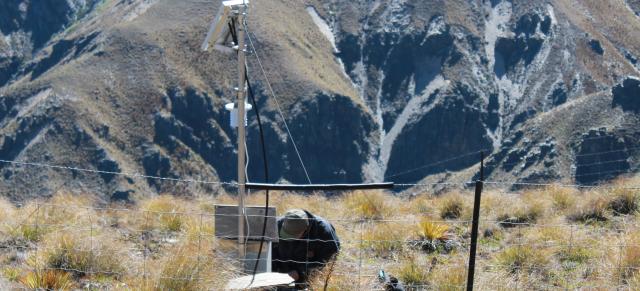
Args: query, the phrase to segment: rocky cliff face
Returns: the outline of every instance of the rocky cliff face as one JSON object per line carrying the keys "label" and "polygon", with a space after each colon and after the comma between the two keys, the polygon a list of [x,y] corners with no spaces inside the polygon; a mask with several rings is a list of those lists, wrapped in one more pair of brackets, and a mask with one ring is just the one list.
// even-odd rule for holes
{"label": "rocky cliff face", "polygon": [[[601,169],[584,174],[583,162],[579,157],[583,146],[587,148],[587,142],[579,142],[592,131],[580,129],[604,127],[613,134],[629,138],[636,130],[627,131],[636,119],[633,113],[633,99],[635,83],[623,76],[637,74],[635,56],[638,46],[605,32],[621,29],[614,24],[604,24],[606,11],[595,11],[601,6],[588,0],[574,7],[572,1],[435,1],[358,1],[346,3],[329,1],[322,6],[333,27],[341,60],[369,109],[377,118],[379,141],[365,168],[366,177],[377,181],[384,177],[403,182],[416,181],[427,175],[458,171],[477,163],[477,158],[456,159],[443,163],[437,162],[482,149],[493,154],[489,159],[505,172],[495,172],[495,177],[523,181],[574,180],[578,182],[593,183],[636,169],[630,166],[619,168],[605,156],[597,157],[610,165],[597,164]],[[551,131],[527,126],[543,113],[551,115],[561,107],[598,92],[608,99],[625,113],[615,118],[617,110],[599,123],[582,115],[566,123],[577,123],[581,126],[556,133],[563,136],[540,136],[536,131]],[[613,145],[603,138],[592,141],[600,151],[619,150],[630,160],[635,159],[629,144]],[[607,12],[623,14],[637,26],[638,19],[628,12],[633,3],[606,7]],[[571,167],[554,168],[555,162],[566,160]],[[577,22],[592,12],[591,24]],[[599,176],[602,171],[616,173]],[[626,122],[613,121],[627,118]]]}
{"label": "rocky cliff face", "polygon": [[[487,153],[487,172],[490,179],[527,182],[556,181],[594,184],[638,169],[638,89],[639,23],[635,1],[605,4],[598,1],[551,0],[539,1],[306,0],[273,0],[254,3],[249,22],[252,36],[312,182],[405,181],[472,179],[477,158],[468,154],[483,150]],[[223,105],[233,100],[235,69],[233,56],[216,52],[200,53],[199,44],[219,2],[143,0],[111,1],[13,1],[0,3],[0,159],[25,161],[174,178],[232,181],[235,177],[235,133],[229,126]],[[128,199],[165,191],[186,195],[217,190],[213,185],[64,170],[2,163],[0,191],[15,200],[48,195],[60,188],[91,192],[107,199]],[[250,53],[251,76],[264,122],[271,182],[283,180],[304,184],[307,180],[264,79]],[[247,146],[249,153],[248,175],[251,181],[263,181],[257,124],[250,111]]]}

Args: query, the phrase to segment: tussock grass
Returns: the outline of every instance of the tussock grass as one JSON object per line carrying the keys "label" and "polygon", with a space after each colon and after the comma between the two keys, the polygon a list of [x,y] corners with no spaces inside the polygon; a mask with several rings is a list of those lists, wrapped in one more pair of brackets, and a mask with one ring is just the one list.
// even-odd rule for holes
{"label": "tussock grass", "polygon": [[538,196],[538,193],[534,192],[529,192],[524,194],[520,200],[509,208],[502,209],[502,214],[497,217],[500,225],[504,227],[513,227],[536,223],[545,213],[545,209],[548,209],[548,201],[542,197]]}
{"label": "tussock grass", "polygon": [[403,250],[407,237],[407,233],[402,224],[394,223],[380,223],[369,226],[364,232],[362,238],[363,238],[363,242],[361,246],[364,250],[371,251],[377,256],[384,257],[391,257]]}
{"label": "tussock grass", "polygon": [[462,290],[466,287],[467,273],[468,269],[464,267],[464,262],[455,262],[459,266],[451,267],[436,267],[429,275],[430,282],[437,290],[450,291],[458,290]]}
{"label": "tussock grass", "polygon": [[156,288],[162,290],[198,290],[202,288],[199,283],[207,268],[206,261],[196,259],[199,255],[192,245],[184,245],[174,248],[169,258],[163,262],[163,268],[158,279]]}
{"label": "tussock grass", "polygon": [[62,232],[50,235],[43,241],[42,249],[32,252],[28,260],[30,266],[37,269],[52,269],[65,270],[70,272],[76,277],[82,277],[96,273],[106,276],[117,277],[124,272],[123,257],[121,253],[122,246],[107,236],[101,235],[92,236],[87,232]]}
{"label": "tussock grass", "polygon": [[608,211],[610,202],[609,198],[598,192],[592,191],[584,194],[584,202],[580,203],[576,210],[575,210],[566,217],[571,221],[587,223],[603,222],[608,220]]}
{"label": "tussock grass", "polygon": [[12,282],[18,281],[20,277],[22,272],[21,269],[20,269],[16,267],[6,267],[2,269],[2,276],[8,280]]}
{"label": "tussock grass", "polygon": [[559,249],[556,254],[561,262],[566,262],[578,264],[582,264],[587,262],[595,256],[594,252],[588,247],[580,245],[576,246],[564,246]]}
{"label": "tussock grass", "polygon": [[527,272],[529,273],[546,271],[549,266],[550,261],[548,252],[538,248],[530,246],[515,246],[507,248],[496,256],[496,262],[507,271],[511,273],[522,272]]}
{"label": "tussock grass", "polygon": [[449,230],[449,226],[444,224],[433,222],[425,219],[421,221],[418,225],[417,233],[418,237],[422,239],[431,241],[438,240],[444,240],[448,238],[447,233]]}
{"label": "tussock grass", "polygon": [[59,228],[67,226],[83,227],[91,224],[90,217],[94,215],[94,211],[90,209],[92,199],[91,196],[86,196],[76,195],[64,192],[59,192],[51,198],[46,203],[41,201],[32,201],[20,208],[16,208],[10,205],[5,201],[0,203],[0,207],[5,210],[2,231],[2,240],[7,241],[14,245],[22,245],[39,241],[47,234]]}
{"label": "tussock grass", "polygon": [[186,204],[182,200],[169,195],[162,195],[157,197],[149,199],[143,203],[141,209],[147,212],[142,223],[142,228],[150,230],[157,229],[174,232],[180,231],[184,225],[184,210],[183,205]]}
{"label": "tussock grass", "polygon": [[152,267],[146,267],[147,277],[132,277],[125,280],[128,286],[135,290],[185,290],[183,291],[208,289],[213,290],[222,290],[226,284],[226,282],[238,274],[236,266],[227,261],[214,257],[208,252],[196,243],[188,242],[184,242],[166,249],[157,260],[152,261]]}
{"label": "tussock grass", "polygon": [[617,275],[616,277],[620,278],[625,281],[637,276],[640,271],[640,232],[634,230],[634,232],[627,234],[624,241],[624,244],[621,250],[619,266],[616,270],[615,274]]}
{"label": "tussock grass", "polygon": [[6,222],[12,219],[15,214],[16,210],[13,204],[12,204],[4,198],[0,198],[0,221]]}
{"label": "tussock grass", "polygon": [[408,201],[409,207],[408,212],[427,217],[433,217],[433,218],[437,217],[439,210],[437,206],[437,199],[432,195],[425,193],[413,197]]}
{"label": "tussock grass", "polygon": [[619,187],[615,187],[617,188],[613,188],[610,194],[610,199],[608,207],[614,214],[619,215],[625,215],[632,214],[638,211],[639,204],[637,190],[630,189],[626,189]]}
{"label": "tussock grass", "polygon": [[467,207],[462,195],[456,192],[452,193],[449,193],[443,196],[440,200],[440,208],[439,206],[440,213],[440,217],[444,219],[457,219],[461,217],[466,210],[467,212]]}
{"label": "tussock grass", "polygon": [[[20,208],[0,200],[0,216],[4,225],[0,229],[0,245],[10,250],[0,254],[0,268],[4,282],[25,288],[40,281],[41,286],[53,286],[52,279],[44,279],[47,270],[63,272],[48,275],[68,276],[72,287],[81,289],[99,288],[121,290],[179,290],[222,289],[229,279],[240,275],[237,265],[225,258],[225,241],[214,237],[213,204],[235,204],[235,197],[225,194],[214,197],[177,198],[167,195],[149,198],[113,210],[91,208],[99,204],[89,196],[60,193],[48,200],[30,201]],[[489,268],[476,272],[476,282],[484,288],[495,290],[567,288],[577,289],[595,286],[618,286],[629,289],[640,287],[640,258],[636,193],[623,188],[629,181],[621,181],[611,187],[584,190],[561,187],[534,188],[518,193],[485,191],[481,207],[482,236],[479,242],[478,261],[488,264]],[[454,290],[465,283],[467,252],[462,250],[468,245],[470,226],[466,221],[472,206],[471,192],[457,190],[439,195],[425,193],[409,197],[374,191],[345,193],[328,198],[318,193],[308,195],[274,191],[270,201],[280,214],[291,208],[302,208],[326,218],[333,223],[342,242],[342,248],[326,290],[366,290],[383,288],[376,278],[378,269],[383,269],[407,285],[421,285],[416,289]],[[313,277],[312,288],[322,290],[329,274],[325,268]],[[261,205],[264,201],[263,193],[257,192],[246,197],[249,205]],[[504,227],[504,221],[497,218],[512,219],[506,221],[519,227]]]}
{"label": "tussock grass", "polygon": [[51,270],[46,271],[41,271],[29,272],[18,280],[27,288],[37,290],[72,290],[75,286],[75,282],[71,279],[71,274],[63,271]]}
{"label": "tussock grass", "polygon": [[572,188],[553,186],[551,186],[545,189],[545,193],[551,197],[552,201],[553,208],[557,211],[562,211],[571,210],[576,204],[576,198],[579,194],[579,192]]}
{"label": "tussock grass", "polygon": [[393,209],[388,203],[388,198],[382,191],[372,191],[368,192],[362,191],[356,191],[346,196],[344,201],[348,209],[352,210],[353,216],[364,219],[382,219],[391,215]]}
{"label": "tussock grass", "polygon": [[412,256],[408,256],[403,259],[403,262],[400,266],[395,272],[400,280],[406,285],[423,285],[429,283],[429,273],[428,269],[424,266],[419,264],[418,259]]}

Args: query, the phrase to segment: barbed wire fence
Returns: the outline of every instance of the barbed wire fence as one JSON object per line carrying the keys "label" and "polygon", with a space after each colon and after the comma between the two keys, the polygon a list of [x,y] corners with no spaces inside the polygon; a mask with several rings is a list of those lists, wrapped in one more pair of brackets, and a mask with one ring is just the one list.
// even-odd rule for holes
{"label": "barbed wire fence", "polygon": [[[220,287],[220,280],[246,275],[238,266],[239,260],[225,251],[225,241],[236,243],[223,237],[216,237],[211,228],[214,224],[215,214],[203,210],[158,211],[128,207],[101,207],[50,203],[36,200],[28,203],[12,202],[21,209],[33,209],[21,218],[1,222],[0,234],[13,240],[0,241],[0,248],[14,256],[13,266],[30,272],[61,271],[82,278],[87,286],[101,287],[105,277],[117,278],[115,285],[141,277],[142,287],[161,287],[174,281],[194,282],[197,289],[215,289]],[[622,217],[609,225],[599,226],[589,223],[568,220],[547,222],[534,221],[507,221],[480,212],[480,229],[486,232],[479,237],[474,287],[481,289],[501,289],[522,288],[538,279],[536,286],[545,289],[630,289],[631,273],[637,272],[639,265],[625,263],[627,254],[640,249],[640,241],[629,241],[624,235],[640,229],[638,222]],[[342,249],[330,282],[351,283],[352,288],[360,290],[386,290],[378,283],[377,272],[381,269],[388,270],[393,275],[404,272],[408,261],[425,276],[437,272],[450,279],[422,278],[422,282],[407,282],[407,288],[418,290],[464,289],[467,281],[446,276],[465,275],[469,266],[465,254],[471,245],[470,230],[473,220],[468,218],[448,219],[437,219],[425,213],[412,213],[409,217],[367,218],[347,216],[326,216],[340,232]],[[451,235],[446,239],[455,244],[451,249],[422,250],[420,246],[424,241],[414,235],[388,233],[382,237],[369,235],[377,229],[408,229],[424,220],[447,227]],[[504,199],[521,196],[522,191],[514,191],[514,186],[535,188],[556,187],[595,191],[614,189],[640,190],[640,185],[591,185],[502,181],[482,181],[486,187]],[[204,183],[236,187],[236,183],[160,177],[127,173],[108,172],[82,168],[0,160],[15,165],[140,177],[180,183]],[[440,186],[457,191],[471,188],[473,181],[452,181],[437,183],[403,183],[395,186],[415,189],[419,192],[434,186]],[[557,280],[547,278],[554,267],[549,258],[555,256],[567,275]],[[120,239],[129,243],[110,248],[106,239],[105,231],[117,231]],[[120,265],[94,264],[99,260],[114,259],[123,253],[133,259]],[[590,238],[578,238],[587,231],[602,232],[603,236],[613,236],[608,240],[595,241]],[[528,262],[517,254],[534,249],[533,256],[546,256],[546,260]],[[70,253],[86,255],[86,264],[74,264],[63,256]],[[176,272],[164,272],[171,260],[184,260]],[[407,249],[420,258],[399,257],[399,253]],[[498,239],[500,233],[515,232],[512,237]],[[44,238],[45,234],[60,237],[56,242]],[[73,238],[64,238],[75,235],[84,240],[74,245]],[[169,252],[169,258],[159,258],[161,251]],[[182,250],[188,248],[187,258],[180,258]],[[495,253],[506,254],[504,259],[496,259]],[[470,197],[472,191],[461,191],[463,196]],[[516,253],[512,259],[508,257],[510,250]],[[442,259],[453,253],[451,261]],[[60,254],[57,262],[51,254]],[[26,263],[20,266],[14,263],[21,260]],[[466,158],[471,155],[463,155],[458,158]],[[604,165],[613,161],[601,161]],[[635,168],[625,172],[636,172]]]}

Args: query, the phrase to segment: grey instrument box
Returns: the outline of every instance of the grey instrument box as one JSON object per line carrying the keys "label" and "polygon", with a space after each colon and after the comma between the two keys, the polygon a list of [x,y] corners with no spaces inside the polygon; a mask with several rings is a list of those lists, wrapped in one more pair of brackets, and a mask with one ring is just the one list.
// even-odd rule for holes
{"label": "grey instrument box", "polygon": [[[215,236],[221,238],[234,239],[238,238],[238,205],[215,205]],[[248,224],[248,228],[245,224],[245,231],[248,237],[248,240],[259,241],[262,234],[262,229],[264,222],[265,208],[262,206],[245,206],[246,217]],[[268,212],[267,223],[265,233],[265,240],[270,241],[277,242],[278,238],[276,220],[276,211],[275,207],[269,207]]]}

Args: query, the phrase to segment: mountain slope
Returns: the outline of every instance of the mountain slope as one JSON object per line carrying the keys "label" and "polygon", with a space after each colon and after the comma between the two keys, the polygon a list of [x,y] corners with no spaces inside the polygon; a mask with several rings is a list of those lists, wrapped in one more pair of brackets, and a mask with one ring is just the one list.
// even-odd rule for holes
{"label": "mountain slope", "polygon": [[[272,179],[303,183],[307,180],[255,57],[260,56],[312,182],[349,182],[386,180],[408,182],[472,177],[476,158],[450,159],[484,149],[489,155],[490,178],[525,181],[568,181],[593,184],[638,169],[638,154],[637,82],[627,76],[637,75],[638,27],[633,1],[608,3],[597,1],[443,1],[391,0],[387,1],[275,0],[252,3],[248,24],[257,52],[249,54],[250,74],[264,119]],[[0,57],[0,159],[36,162],[116,172],[212,181],[235,180],[235,133],[229,126],[223,105],[234,100],[236,67],[233,56],[217,52],[200,52],[199,45],[220,1],[123,0],[119,1],[16,1],[2,5]],[[49,195],[62,187],[96,193],[105,199],[118,199],[167,192],[182,194],[217,191],[217,186],[201,184],[5,164],[0,165],[0,192],[15,200]],[[263,181],[257,126],[251,112],[248,136],[250,181]],[[618,150],[620,155],[583,159],[584,155]],[[449,159],[432,167],[426,165]]]}

